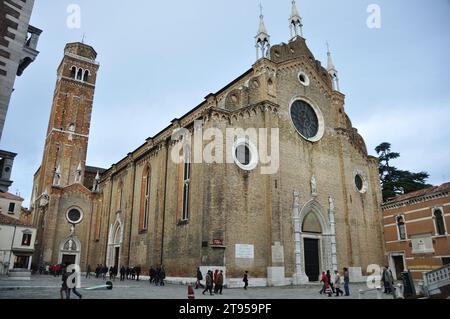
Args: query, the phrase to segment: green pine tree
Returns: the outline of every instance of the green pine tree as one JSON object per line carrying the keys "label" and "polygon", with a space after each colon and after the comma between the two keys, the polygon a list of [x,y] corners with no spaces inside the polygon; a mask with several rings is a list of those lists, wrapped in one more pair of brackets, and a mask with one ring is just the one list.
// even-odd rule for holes
{"label": "green pine tree", "polygon": [[375,149],[379,157],[379,172],[382,189],[383,200],[399,195],[404,194],[425,188],[433,186],[425,182],[429,178],[429,174],[425,172],[414,173],[406,170],[401,170],[391,165],[391,161],[400,157],[400,153],[392,152],[390,143],[384,142],[377,146]]}

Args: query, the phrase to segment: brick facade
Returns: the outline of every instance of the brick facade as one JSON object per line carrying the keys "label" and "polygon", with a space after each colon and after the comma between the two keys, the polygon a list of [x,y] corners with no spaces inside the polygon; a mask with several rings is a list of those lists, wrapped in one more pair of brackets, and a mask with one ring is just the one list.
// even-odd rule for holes
{"label": "brick facade", "polygon": [[[403,270],[411,270],[414,279],[422,280],[422,273],[441,267],[446,264],[450,263],[450,237],[448,231],[450,228],[450,182],[439,186],[426,189],[393,198],[383,204],[383,223],[386,251],[392,269],[396,269],[396,276]],[[442,213],[444,229],[440,234],[435,214],[436,210]],[[405,236],[402,238],[399,232],[399,217],[403,218],[405,229]],[[421,241],[423,242],[423,249],[419,249],[414,245],[419,245]]]}
{"label": "brick facade", "polygon": [[[271,59],[260,59],[245,73],[218,92],[208,95],[204,102],[151,138],[101,175],[100,192],[88,194],[89,190],[71,186],[52,192],[48,210],[54,210],[54,227],[42,241],[53,251],[44,261],[56,262],[58,244],[69,230],[60,230],[57,236],[56,225],[68,225],[65,221],[56,216],[72,205],[76,205],[89,215],[75,230],[82,244],[81,264],[138,265],[147,273],[149,266],[163,264],[169,276],[193,277],[197,266],[225,266],[227,278],[238,278],[247,269],[253,278],[269,279],[271,271],[283,269],[283,283],[296,282],[294,278],[305,268],[299,264],[295,236],[309,236],[296,231],[293,221],[313,212],[321,223],[322,233],[313,235],[320,240],[320,269],[325,270],[334,267],[361,267],[364,273],[368,264],[384,264],[382,232],[381,193],[379,184],[377,159],[368,155],[363,139],[352,125],[344,109],[344,95],[333,90],[330,76],[308,49],[303,38],[298,37],[294,40],[271,48]],[[173,130],[186,127],[194,139],[194,121],[201,121],[203,132],[213,127],[225,137],[227,128],[273,128],[279,130],[279,169],[272,174],[261,174],[261,168],[266,165],[259,163],[252,171],[245,171],[234,163],[190,163],[189,190],[189,220],[183,220],[183,207],[184,163],[178,164],[171,160],[171,155],[182,143],[170,140]],[[296,132],[290,117],[290,106],[294,98],[306,99],[322,112],[323,138],[315,142],[307,141]],[[40,185],[35,195],[42,194],[45,188],[53,180],[56,160],[55,143],[48,137],[42,165],[35,177],[35,184]],[[142,190],[146,167],[151,169],[147,230],[143,230],[140,222],[143,209]],[[77,164],[85,155],[83,143],[81,151],[65,155],[64,178],[74,172]],[[242,258],[235,250],[237,244],[254,245],[254,258]],[[91,99],[93,93],[89,86],[68,83],[72,90]],[[63,97],[56,96],[53,108],[72,108]],[[301,70],[311,79],[309,86],[302,85],[297,77]],[[364,179],[364,191],[359,192],[355,185],[356,173]],[[61,122],[60,113],[52,111],[51,123]],[[293,212],[295,201],[294,192],[299,193],[297,213]],[[229,145],[225,138],[221,146],[227,155]],[[212,141],[202,140],[200,152]],[[331,231],[332,215],[335,221],[336,235]],[[83,121],[83,132],[88,132],[88,121]],[[199,150],[195,144],[191,148],[192,155]],[[63,59],[62,72],[69,63]],[[336,240],[336,253],[331,247]],[[60,202],[53,203],[52,195]]]}

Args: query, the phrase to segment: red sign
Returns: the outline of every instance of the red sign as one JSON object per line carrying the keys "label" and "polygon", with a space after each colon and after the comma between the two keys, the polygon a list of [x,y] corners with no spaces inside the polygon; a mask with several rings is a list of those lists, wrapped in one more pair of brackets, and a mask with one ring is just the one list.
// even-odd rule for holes
{"label": "red sign", "polygon": [[214,239],[213,241],[213,245],[216,246],[223,246],[224,244],[224,243],[223,239]]}

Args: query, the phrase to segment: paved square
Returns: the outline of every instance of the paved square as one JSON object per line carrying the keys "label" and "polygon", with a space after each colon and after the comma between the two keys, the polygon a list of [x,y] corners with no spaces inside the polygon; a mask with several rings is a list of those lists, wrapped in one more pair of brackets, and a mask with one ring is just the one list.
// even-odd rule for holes
{"label": "paved square", "polygon": [[[187,299],[187,286],[182,285],[168,284],[162,287],[157,287],[145,279],[139,281],[127,280],[122,282],[117,279],[113,284],[114,288],[111,290],[86,290],[86,288],[104,284],[104,280],[93,277],[87,279],[82,277],[81,289],[77,290],[83,295],[83,299]],[[249,288],[247,291],[241,288],[225,289],[222,295],[202,295],[202,289],[195,290],[195,299],[326,299],[330,298],[339,299],[358,299],[358,289],[367,289],[365,284],[353,284],[350,286],[351,292],[351,297],[330,297],[319,294],[320,284],[311,284],[307,286],[297,287],[273,287]],[[0,299],[56,299],[60,298],[61,277],[45,276],[34,275],[30,281],[12,281],[0,277]],[[377,299],[376,292],[370,292],[364,295],[364,299]],[[393,299],[392,295],[383,295],[383,299]],[[72,293],[71,298],[77,298]]]}

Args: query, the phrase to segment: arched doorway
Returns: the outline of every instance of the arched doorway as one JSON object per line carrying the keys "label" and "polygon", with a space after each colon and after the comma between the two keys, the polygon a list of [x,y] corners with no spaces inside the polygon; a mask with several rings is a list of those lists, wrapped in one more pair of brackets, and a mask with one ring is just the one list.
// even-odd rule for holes
{"label": "arched doorway", "polygon": [[119,224],[115,231],[113,239],[113,243],[114,249],[113,251],[114,255],[113,262],[113,266],[117,268],[115,269],[118,269],[120,260],[120,256],[121,238],[121,228]]}
{"label": "arched doorway", "polygon": [[305,217],[302,224],[302,232],[304,252],[304,264],[305,272],[308,277],[310,281],[314,282],[319,281],[319,278],[321,266],[321,250],[322,228],[318,219],[314,212],[309,212]]}
{"label": "arched doorway", "polygon": [[108,255],[107,266],[113,266],[119,268],[121,263],[120,257],[121,247],[123,239],[123,229],[122,224],[119,217],[114,224],[115,225],[111,225],[108,241],[108,252],[107,257]]}
{"label": "arched doorway", "polygon": [[294,193],[294,205],[293,218],[294,222],[295,272],[293,276],[293,280],[294,284],[303,284],[305,283],[319,281],[320,272],[328,269],[332,270],[332,240],[333,236],[329,222],[325,218],[325,211],[316,199],[312,199],[304,204],[300,209],[298,195]]}
{"label": "arched doorway", "polygon": [[79,240],[75,237],[69,237],[62,241],[60,245],[60,249],[58,261],[58,264],[63,264],[67,266],[72,265],[72,264],[79,265],[80,263],[80,258],[81,244]]}

